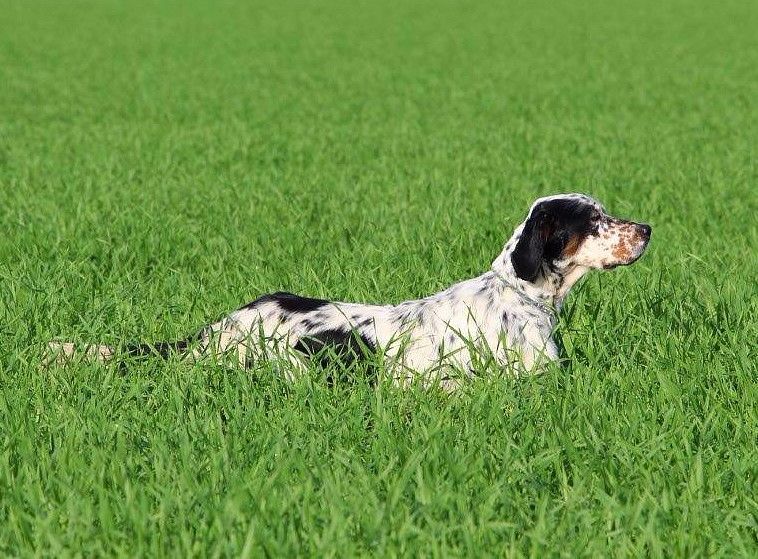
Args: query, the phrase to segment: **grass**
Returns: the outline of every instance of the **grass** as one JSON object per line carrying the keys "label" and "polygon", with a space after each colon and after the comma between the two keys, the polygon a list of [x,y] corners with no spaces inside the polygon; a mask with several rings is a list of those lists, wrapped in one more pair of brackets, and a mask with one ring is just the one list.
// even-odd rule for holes
{"label": "grass", "polygon": [[[0,1],[0,529],[0,554],[17,556],[287,556],[753,556],[758,554],[757,232],[758,8],[750,2],[520,2],[212,2]],[[356,383],[327,388],[319,371],[292,386],[269,374],[149,361],[126,374],[89,365],[46,373],[39,371],[42,344],[52,337],[111,343],[179,337],[264,292],[280,289],[347,300],[398,301],[423,295],[486,270],[534,197],[574,189],[598,196],[613,213],[652,222],[655,231],[649,253],[634,267],[591,276],[569,299],[561,332],[572,364],[537,377],[473,382],[456,396]]]}

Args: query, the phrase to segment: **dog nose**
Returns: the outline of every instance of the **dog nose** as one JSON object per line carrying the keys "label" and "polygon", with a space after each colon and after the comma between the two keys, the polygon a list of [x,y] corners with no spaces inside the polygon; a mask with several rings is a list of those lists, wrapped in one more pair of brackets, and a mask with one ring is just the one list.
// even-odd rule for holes
{"label": "dog nose", "polygon": [[650,225],[646,224],[638,224],[638,229],[641,235],[647,239],[649,239],[651,235],[652,231],[652,229]]}

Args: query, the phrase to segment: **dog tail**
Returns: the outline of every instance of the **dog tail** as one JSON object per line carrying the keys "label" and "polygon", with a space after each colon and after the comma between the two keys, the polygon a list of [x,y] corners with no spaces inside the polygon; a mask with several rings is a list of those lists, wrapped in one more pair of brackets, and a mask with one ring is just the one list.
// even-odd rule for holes
{"label": "dog tail", "polygon": [[80,358],[85,361],[90,362],[100,362],[104,363],[111,360],[116,352],[111,346],[95,344],[80,346],[72,342],[49,341],[43,359],[43,366],[46,368],[63,366],[72,361]]}
{"label": "dog tail", "polygon": [[43,366],[47,368],[64,366],[75,360],[81,360],[85,362],[100,363],[106,363],[113,360],[117,356],[131,358],[139,358],[151,356],[156,356],[166,359],[173,355],[184,356],[191,343],[195,341],[197,336],[176,341],[158,342],[150,344],[129,344],[118,350],[112,346],[97,344],[90,344],[78,346],[72,342],[49,341],[43,359]]}

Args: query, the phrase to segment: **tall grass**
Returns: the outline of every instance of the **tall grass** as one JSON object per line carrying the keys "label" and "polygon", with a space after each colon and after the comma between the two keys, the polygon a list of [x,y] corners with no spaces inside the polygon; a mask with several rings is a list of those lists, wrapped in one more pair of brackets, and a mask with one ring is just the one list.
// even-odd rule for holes
{"label": "tall grass", "polygon": [[[227,555],[747,556],[758,554],[756,363],[757,262],[758,12],[755,3],[621,2],[294,2],[0,1],[0,506],[0,553],[10,555]],[[113,343],[177,338],[264,292],[281,289],[345,300],[393,302],[424,295],[487,269],[535,196],[576,189],[599,197],[612,213],[651,222],[655,230],[648,254],[631,268],[591,276],[569,299],[560,332],[571,364],[537,377],[477,379],[451,398],[436,391],[399,390],[358,380],[329,388],[319,370],[291,385],[266,368],[250,372],[149,360],[125,373],[92,365],[41,372],[41,346],[50,337]]]}

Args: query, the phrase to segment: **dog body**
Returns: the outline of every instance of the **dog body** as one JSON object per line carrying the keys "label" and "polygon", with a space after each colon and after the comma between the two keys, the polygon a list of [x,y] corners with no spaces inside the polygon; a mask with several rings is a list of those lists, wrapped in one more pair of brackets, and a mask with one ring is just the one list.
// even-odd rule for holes
{"label": "dog body", "polygon": [[[284,359],[289,366],[282,369],[290,379],[306,368],[309,360],[335,358],[348,362],[378,351],[396,384],[406,383],[421,375],[424,382],[440,382],[445,389],[457,386],[462,377],[474,375],[478,364],[493,359],[499,367],[514,373],[534,370],[541,362],[558,359],[558,349],[552,337],[561,303],[571,288],[589,269],[607,269],[636,262],[646,248],[652,230],[649,226],[610,217],[596,200],[578,193],[540,198],[533,203],[524,222],[518,226],[489,271],[480,276],[456,284],[429,297],[393,305],[374,305],[326,301],[281,292],[265,295],[201,330],[197,336],[183,341],[133,346],[125,350],[132,355],[177,353],[193,360],[211,356],[217,359],[230,357],[241,366],[248,366],[262,359]],[[69,360],[75,352],[72,344],[50,343],[59,362]],[[91,346],[85,352],[104,362],[116,353],[108,346]]]}
{"label": "dog body", "polygon": [[370,305],[310,299],[287,293],[276,293],[262,297],[201,332],[200,348],[195,351],[195,359],[210,352],[219,355],[232,350],[242,365],[251,361],[285,356],[290,362],[301,363],[300,355],[313,356],[331,350],[345,361],[351,361],[365,353],[380,351],[393,378],[399,383],[411,381],[418,372],[424,373],[427,381],[452,382],[457,373],[473,374],[475,362],[494,357],[501,366],[530,369],[542,353],[553,359],[557,357],[557,351],[550,337],[556,316],[547,306],[525,301],[524,296],[506,285],[493,271],[482,276],[462,282],[432,296],[395,305]]}

